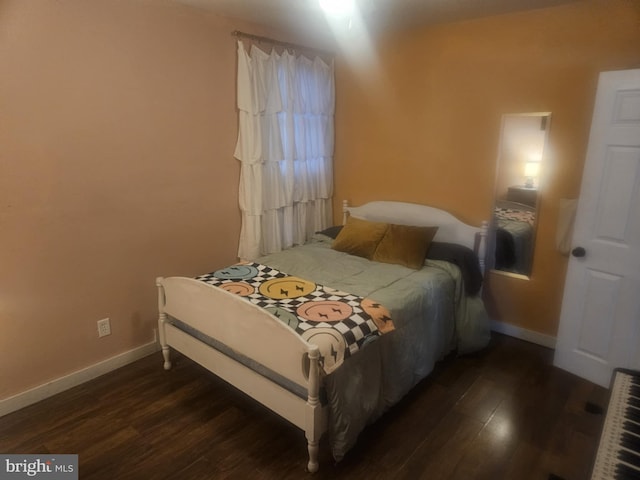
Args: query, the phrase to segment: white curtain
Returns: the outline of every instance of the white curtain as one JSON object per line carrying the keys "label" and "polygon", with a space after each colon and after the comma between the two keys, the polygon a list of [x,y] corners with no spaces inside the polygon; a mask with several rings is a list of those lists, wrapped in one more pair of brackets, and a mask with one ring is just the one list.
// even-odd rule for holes
{"label": "white curtain", "polygon": [[335,97],[333,64],[329,65],[317,56],[314,60],[284,52],[281,56],[274,51],[268,54],[254,46],[247,52],[242,41],[238,41],[237,103],[239,111],[239,133],[234,156],[241,162],[239,201],[242,214],[242,224],[238,255],[241,259],[250,260],[263,254],[272,253],[304,242],[315,232],[328,226],[332,218],[331,199],[333,192],[332,160],[334,145],[334,111]]}

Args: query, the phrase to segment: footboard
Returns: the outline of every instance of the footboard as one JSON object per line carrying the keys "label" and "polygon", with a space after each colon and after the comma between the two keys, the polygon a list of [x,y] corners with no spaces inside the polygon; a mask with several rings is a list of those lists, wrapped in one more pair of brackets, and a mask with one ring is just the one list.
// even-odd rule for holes
{"label": "footboard", "polygon": [[[308,343],[286,325],[264,310],[227,291],[194,279],[181,277],[157,278],[159,298],[159,333],[166,369],[170,369],[169,346],[173,347],[305,431],[308,442],[309,458],[308,468],[312,473],[318,469],[317,454],[319,440],[326,427],[326,411],[319,402],[320,372],[318,347]],[[168,320],[168,314],[227,347],[235,353],[258,364],[306,390],[308,397],[304,400],[240,362],[230,357],[174,326]]]}

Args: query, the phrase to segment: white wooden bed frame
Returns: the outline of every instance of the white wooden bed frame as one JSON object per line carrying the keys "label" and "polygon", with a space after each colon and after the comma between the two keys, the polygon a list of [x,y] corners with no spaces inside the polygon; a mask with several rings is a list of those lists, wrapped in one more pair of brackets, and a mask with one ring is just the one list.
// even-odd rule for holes
{"label": "white wooden bed frame", "polygon": [[[170,347],[174,348],[303,430],[307,439],[309,458],[307,468],[311,473],[318,470],[318,447],[320,438],[328,426],[328,409],[319,402],[319,394],[322,378],[318,347],[308,343],[282,322],[264,310],[224,290],[192,278],[178,277],[159,278],[155,281],[158,288],[159,336],[166,370],[171,368]],[[350,207],[344,201],[344,220],[348,215],[373,221],[410,225],[439,227],[434,240],[462,244],[477,251],[483,268],[486,249],[487,221],[480,228],[466,225],[447,212],[428,206],[398,202],[371,202],[360,207]],[[171,324],[168,320],[168,315],[183,322],[287,379],[303,387],[307,392],[307,398],[303,399],[260,374]]]}

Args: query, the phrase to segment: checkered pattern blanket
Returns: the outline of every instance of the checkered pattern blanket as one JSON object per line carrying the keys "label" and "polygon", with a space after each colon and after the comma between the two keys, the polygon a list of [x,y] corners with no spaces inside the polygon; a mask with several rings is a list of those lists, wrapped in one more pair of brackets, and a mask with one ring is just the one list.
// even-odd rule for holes
{"label": "checkered pattern blanket", "polygon": [[284,273],[265,265],[256,262],[236,265],[197,277],[196,279],[229,291],[268,311],[294,330],[308,342],[318,345],[324,371],[329,374],[340,366],[345,359],[359,351],[367,343],[375,340],[379,335],[394,330],[393,322],[388,311],[381,305],[373,300],[344,292]]}

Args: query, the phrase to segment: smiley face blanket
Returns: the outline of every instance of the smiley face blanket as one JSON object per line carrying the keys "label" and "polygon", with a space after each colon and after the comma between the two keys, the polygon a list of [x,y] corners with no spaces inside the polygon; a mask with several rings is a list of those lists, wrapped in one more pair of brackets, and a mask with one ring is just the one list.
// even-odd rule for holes
{"label": "smiley face blanket", "polygon": [[325,373],[329,374],[342,365],[345,359],[355,354],[368,343],[376,340],[379,335],[392,331],[394,327],[389,311],[377,301],[338,290],[301,278],[293,276],[259,263],[247,263],[235,265],[195,278],[235,294],[254,304],[263,308],[294,330],[305,340],[319,347],[321,364]]}

